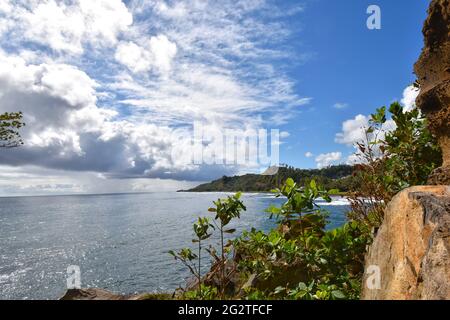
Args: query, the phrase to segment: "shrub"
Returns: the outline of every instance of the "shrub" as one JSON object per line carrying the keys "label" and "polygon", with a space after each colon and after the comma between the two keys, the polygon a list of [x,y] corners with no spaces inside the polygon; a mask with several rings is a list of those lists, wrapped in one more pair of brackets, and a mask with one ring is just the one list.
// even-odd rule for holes
{"label": "shrub", "polygon": [[441,152],[436,140],[427,129],[426,120],[416,108],[410,111],[404,111],[402,107],[397,101],[390,105],[389,111],[392,116],[392,121],[395,126],[393,130],[389,131],[385,129],[387,121],[386,112],[386,107],[379,108],[371,117],[368,128],[365,129],[365,139],[357,143],[358,150],[357,155],[361,161],[354,174],[359,186],[349,199],[351,203],[352,209],[349,214],[350,219],[361,221],[369,228],[378,227],[382,222],[385,205],[389,202],[396,193],[410,186],[425,184],[428,176],[432,170],[441,164]]}
{"label": "shrub", "polygon": [[278,227],[267,233],[253,229],[249,232],[245,232],[234,241],[235,252],[240,272],[248,277],[253,273],[258,280],[254,288],[249,288],[246,292],[246,298],[251,299],[256,296],[277,299],[339,299],[343,298],[354,299],[359,297],[360,281],[362,276],[365,248],[371,237],[355,222],[349,222],[342,227],[331,231],[325,231],[326,221],[326,213],[317,204],[316,199],[321,198],[331,202],[330,194],[323,190],[312,181],[308,187],[300,188],[289,178],[280,190],[276,190],[277,194],[286,196],[287,200],[281,207],[270,207],[269,212],[278,218]]}

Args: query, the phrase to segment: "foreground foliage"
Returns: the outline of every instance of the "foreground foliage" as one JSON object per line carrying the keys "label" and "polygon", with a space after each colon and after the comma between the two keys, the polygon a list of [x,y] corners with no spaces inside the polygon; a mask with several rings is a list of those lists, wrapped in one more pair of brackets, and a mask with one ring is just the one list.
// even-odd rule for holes
{"label": "foreground foliage", "polygon": [[368,128],[365,129],[365,139],[357,144],[358,152],[357,152],[360,162],[354,173],[355,183],[360,187],[356,188],[350,198],[352,209],[349,214],[350,219],[362,222],[369,227],[379,227],[383,219],[385,205],[400,191],[410,186],[426,184],[428,175],[437,167],[441,166],[441,151],[437,142],[427,128],[426,120],[416,108],[410,111],[404,111],[402,107],[397,101],[390,105],[388,112],[392,115],[391,125],[396,127],[392,130],[386,130],[387,118],[386,107],[379,108],[371,117]]}
{"label": "foreground foliage", "polygon": [[[328,213],[319,206],[317,200],[331,201],[330,195],[338,193],[336,189],[327,191],[311,176],[301,178],[305,172],[290,168],[280,168],[278,176],[260,178],[258,187],[265,188],[272,185],[279,185],[281,175],[284,182],[279,189],[271,190],[279,197],[283,197],[287,200],[279,207],[272,206],[266,210],[277,222],[277,227],[267,233],[256,229],[245,231],[236,239],[225,244],[222,235],[235,229],[223,229],[232,219],[240,217],[240,212],[246,208],[240,200],[240,194],[217,201],[209,211],[216,214],[214,222],[221,239],[221,255],[213,247],[207,250],[213,259],[213,264],[209,273],[203,279],[194,269],[190,270],[198,277],[198,287],[185,289],[179,297],[189,299],[216,299],[220,298],[259,299],[303,299],[308,300],[359,299],[366,247],[372,240],[373,231],[382,223],[385,206],[396,193],[410,186],[424,184],[432,170],[441,164],[441,152],[435,139],[427,129],[426,122],[418,110],[404,111],[400,104],[394,102],[389,109],[392,119],[388,121],[385,107],[380,108],[372,115],[368,126],[365,130],[365,140],[357,143],[359,162],[351,179],[347,179],[351,209],[347,214],[349,221],[341,227],[333,230],[326,230]],[[254,180],[253,174],[237,179],[225,177],[200,188],[234,186]],[[199,254],[195,255],[188,249],[184,249],[175,257],[182,261],[200,259],[200,235],[199,240]],[[340,181],[345,178],[347,166],[340,166]],[[294,178],[284,178],[286,173],[298,173]]]}
{"label": "foreground foliage", "polygon": [[362,275],[365,247],[369,240],[368,233],[361,229],[357,222],[350,222],[339,228],[329,231],[325,231],[327,213],[320,208],[316,202],[319,197],[331,202],[329,194],[337,191],[327,192],[316,185],[315,181],[311,181],[310,185],[303,188],[299,187],[292,179],[288,179],[281,189],[275,191],[277,195],[286,197],[286,202],[280,207],[271,207],[268,211],[278,219],[278,227],[267,234],[261,231],[253,230],[246,232],[234,241],[239,271],[246,276],[256,275],[255,285],[247,290],[244,298],[299,299],[355,299],[359,297],[360,283]]}
{"label": "foreground foliage", "polygon": [[[193,299],[239,298],[244,299],[358,299],[363,267],[363,257],[369,238],[368,233],[361,229],[357,222],[349,222],[342,227],[326,232],[327,213],[316,204],[319,198],[331,201],[330,195],[338,190],[325,191],[312,180],[308,186],[301,187],[295,183],[293,179],[288,179],[280,189],[273,190],[278,197],[285,196],[286,202],[279,207],[271,207],[267,209],[272,218],[277,219],[277,227],[268,233],[254,229],[247,231],[226,245],[221,241],[222,255],[215,254],[215,250],[208,250],[219,267],[217,277],[218,281],[183,292],[182,298]],[[209,210],[217,214],[215,218],[219,223],[217,230],[221,231],[232,218],[238,218],[241,210],[245,209],[238,195],[214,202],[215,206]],[[183,249],[178,255],[178,260],[194,260],[198,257],[188,249]],[[234,269],[230,273],[224,263],[230,258],[225,249],[233,250]],[[250,286],[244,285],[250,278],[255,280]],[[230,282],[234,282],[232,289],[225,290]],[[191,271],[194,275],[199,276],[194,266]],[[235,232],[231,229],[223,232]]]}

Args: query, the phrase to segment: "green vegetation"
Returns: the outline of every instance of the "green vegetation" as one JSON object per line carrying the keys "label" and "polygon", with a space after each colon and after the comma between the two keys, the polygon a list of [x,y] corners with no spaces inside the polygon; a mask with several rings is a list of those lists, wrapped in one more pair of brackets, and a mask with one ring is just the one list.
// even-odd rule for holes
{"label": "green vegetation", "polygon": [[313,179],[306,187],[299,187],[292,179],[288,179],[281,189],[275,190],[276,195],[286,197],[286,202],[280,207],[272,207],[267,210],[271,215],[277,218],[278,227],[266,234],[254,229],[245,233],[234,241],[239,272],[246,278],[252,275],[257,276],[254,286],[246,289],[243,298],[298,299],[351,299],[358,298],[363,266],[363,259],[365,248],[370,238],[359,226],[357,222],[349,222],[342,227],[331,231],[325,231],[327,213],[317,205],[316,200],[322,198],[331,203],[330,195],[336,192],[332,190],[328,192],[319,187]]}
{"label": "green vegetation", "polygon": [[6,113],[0,114],[0,147],[10,148],[19,146],[24,144],[22,140],[19,133],[19,129],[25,125],[22,120],[23,116],[21,112],[14,113]]}
{"label": "green vegetation", "polygon": [[303,186],[308,184],[312,179],[327,189],[338,189],[343,192],[347,192],[353,189],[358,189],[352,176],[353,167],[348,165],[338,165],[320,169],[299,169],[288,166],[281,166],[277,174],[271,175],[245,174],[247,175],[229,177],[225,176],[212,182],[200,185],[187,191],[197,192],[216,191],[239,192],[268,192],[273,189],[280,186],[280,184],[288,178],[292,178],[296,183]]}
{"label": "green vegetation", "polygon": [[[206,218],[198,218],[198,222],[193,224],[193,228],[197,238],[192,240],[193,243],[198,243],[198,254],[193,253],[190,248],[183,248],[177,253],[173,251],[169,251],[169,254],[173,256],[177,260],[181,261],[191,272],[197,279],[198,283],[198,296],[203,297],[202,293],[201,268],[201,259],[202,241],[207,239],[212,235],[209,232],[210,228],[214,229],[214,226],[210,224],[209,219],[205,217]],[[192,262],[198,259],[198,264],[197,266]]]}
{"label": "green vegetation", "polygon": [[225,264],[226,258],[226,250],[224,242],[224,233],[231,234],[235,232],[235,229],[229,229],[225,230],[224,228],[230,223],[233,218],[240,218],[240,214],[241,210],[246,210],[246,208],[240,199],[241,194],[237,192],[237,194],[231,197],[230,196],[226,199],[219,199],[213,202],[215,206],[208,209],[209,212],[215,213],[215,221],[218,221],[218,229],[220,233],[220,245],[221,253],[220,258],[215,255],[213,250],[209,250],[209,251],[219,265],[220,267],[220,292],[222,297],[224,297],[225,290],[226,276],[226,268]]}
{"label": "green vegetation", "polygon": [[[327,214],[317,205],[316,200],[322,198],[329,202],[335,190],[327,192],[312,180],[308,186],[300,187],[290,177],[280,189],[273,190],[278,197],[286,197],[286,202],[279,207],[271,207],[267,210],[271,217],[277,219],[278,227],[268,233],[253,229],[244,233],[224,246],[223,241],[223,232],[234,232],[234,230],[223,230],[230,220],[240,216],[240,211],[245,209],[239,198],[240,194],[213,202],[216,206],[208,210],[216,213],[215,220],[220,222],[221,245],[222,253],[219,257],[214,250],[208,250],[215,262],[208,279],[218,279],[195,289],[190,288],[182,293],[181,297],[188,299],[216,299],[220,298],[261,299],[358,299],[363,267],[363,259],[365,248],[370,239],[369,233],[364,231],[357,222],[350,222],[340,228],[330,231],[325,231]],[[190,249],[182,249],[182,263]],[[245,284],[251,277],[255,282],[246,288]],[[189,259],[194,260],[197,256],[190,253]],[[194,269],[189,268],[194,275],[198,274]],[[232,259],[228,254],[232,251]],[[226,268],[227,264],[234,266]]]}
{"label": "green vegetation", "polygon": [[[210,223],[208,218],[199,218],[197,223],[194,224],[194,231],[197,237],[191,241],[198,244],[198,255],[193,253],[190,248],[183,248],[177,253],[169,250],[169,254],[184,264],[197,279],[197,289],[189,291],[184,293],[184,298],[188,299],[207,298],[213,299],[220,292],[220,297],[225,298],[225,288],[227,284],[229,276],[226,269],[227,254],[230,246],[226,246],[224,242],[224,233],[231,234],[235,232],[235,229],[224,229],[234,218],[240,218],[240,214],[242,210],[246,211],[246,208],[240,199],[241,194],[238,193],[225,199],[219,199],[213,202],[215,206],[208,209],[209,212],[215,213],[215,217],[213,222],[215,226]],[[220,236],[220,257],[217,253],[216,249],[211,247],[206,250],[214,260],[216,268],[219,274],[218,288],[203,285],[201,278],[201,249],[202,251],[201,241],[208,239],[211,235],[209,232],[210,229],[218,229]],[[196,259],[198,263],[198,268],[194,262]]]}
{"label": "green vegetation", "polygon": [[[288,167],[281,168],[278,176],[265,176],[249,175],[231,178],[225,177],[210,184],[197,187],[195,191],[233,190],[238,187],[242,190],[264,191],[282,181],[282,186],[271,191],[278,197],[287,199],[280,207],[272,206],[266,212],[277,221],[277,226],[267,233],[253,228],[224,245],[222,233],[235,231],[223,229],[232,219],[239,218],[245,207],[239,199],[240,194],[213,202],[216,206],[208,211],[216,213],[215,221],[221,222],[216,229],[220,230],[222,255],[218,256],[213,249],[208,250],[214,261],[210,271],[199,284],[200,289],[186,288],[179,297],[189,299],[303,299],[307,300],[358,299],[360,294],[366,248],[371,243],[374,229],[381,225],[385,206],[396,193],[407,187],[424,183],[432,170],[440,164],[440,151],[435,139],[426,128],[426,121],[416,109],[405,113],[399,103],[392,103],[389,109],[395,128],[389,131],[384,130],[387,119],[385,107],[377,109],[365,131],[365,140],[356,144],[361,163],[354,168],[347,166],[338,166],[316,171],[295,169]],[[349,199],[352,207],[348,214],[348,222],[341,227],[330,231],[325,230],[327,223],[327,213],[316,202],[320,198],[328,202],[332,201],[330,195],[338,193],[337,188],[328,191],[313,179],[320,175],[330,185],[334,182],[349,178]],[[285,176],[293,173],[294,179]]]}
{"label": "green vegetation", "polygon": [[349,214],[350,219],[362,221],[371,227],[378,227],[381,223],[383,218],[385,205],[400,191],[410,186],[426,184],[427,177],[433,169],[441,165],[441,151],[436,140],[427,129],[426,120],[417,109],[405,112],[399,103],[395,102],[390,105],[389,110],[396,129],[387,132],[383,127],[387,122],[386,107],[379,108],[371,117],[369,125],[365,132],[365,140],[358,143],[358,155],[361,163],[357,166],[354,175],[354,183],[360,187],[353,190],[349,198],[352,208]]}

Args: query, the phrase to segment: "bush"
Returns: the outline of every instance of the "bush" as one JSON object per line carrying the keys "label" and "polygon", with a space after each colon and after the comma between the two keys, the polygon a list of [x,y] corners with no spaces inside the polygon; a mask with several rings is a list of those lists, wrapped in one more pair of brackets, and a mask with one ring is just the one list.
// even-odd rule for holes
{"label": "bush", "polygon": [[247,278],[251,275],[256,275],[257,280],[254,288],[249,288],[244,296],[249,299],[264,297],[274,299],[354,299],[359,298],[360,282],[362,277],[365,248],[370,239],[367,232],[360,228],[358,222],[350,222],[339,228],[329,231],[325,231],[327,214],[316,204],[316,200],[320,197],[330,202],[329,193],[323,190],[312,181],[309,186],[300,189],[292,180],[288,179],[283,187],[276,192],[287,197],[287,201],[279,208],[274,207],[269,209],[270,213],[278,217],[278,227],[267,234],[253,229],[235,240],[234,244],[239,270]]}
{"label": "bush", "polygon": [[417,109],[405,112],[399,102],[395,102],[390,105],[389,111],[392,116],[392,121],[395,126],[395,130],[387,131],[385,127],[387,122],[386,107],[379,108],[371,117],[369,127],[365,129],[365,140],[357,143],[358,150],[357,155],[362,163],[357,166],[354,174],[358,188],[350,198],[352,208],[348,218],[363,222],[370,228],[379,226],[383,219],[385,205],[400,191],[410,186],[426,184],[427,177],[433,169],[441,165],[441,152],[436,140],[427,129],[426,120]]}
{"label": "bush", "polygon": [[[352,179],[347,180],[349,186],[358,187],[349,198],[352,209],[348,214],[349,222],[337,229],[326,231],[327,213],[317,203],[319,197],[329,202],[337,190],[326,191],[318,185],[314,179],[302,180],[301,184],[290,178],[278,189],[273,190],[277,197],[285,196],[286,200],[280,207],[268,207],[271,218],[277,218],[277,227],[267,233],[254,229],[247,231],[226,246],[223,241],[223,232],[233,233],[234,229],[224,230],[231,219],[240,217],[240,212],[246,208],[239,198],[240,194],[227,199],[215,201],[215,207],[208,209],[216,214],[215,225],[221,236],[221,253],[216,255],[216,250],[208,250],[216,262],[211,270],[219,273],[219,285],[204,284],[193,267],[191,271],[198,277],[198,288],[184,292],[184,298],[193,299],[239,298],[252,299],[304,299],[308,300],[359,299],[366,247],[371,241],[371,229],[381,224],[385,205],[396,193],[409,186],[425,183],[428,175],[441,163],[441,154],[435,139],[426,128],[426,121],[417,110],[404,112],[399,103],[392,103],[389,109],[395,128],[389,132],[385,129],[387,120],[385,107],[379,108],[371,117],[369,126],[365,131],[365,140],[357,144],[361,162]],[[228,252],[233,247],[232,269],[240,274],[234,291],[224,290],[231,281],[232,272],[226,272]],[[178,256],[172,252],[181,262],[190,262],[200,256],[201,247],[199,242],[198,256],[185,249]],[[197,235],[200,239],[207,230]],[[203,225],[210,225],[205,219]]]}

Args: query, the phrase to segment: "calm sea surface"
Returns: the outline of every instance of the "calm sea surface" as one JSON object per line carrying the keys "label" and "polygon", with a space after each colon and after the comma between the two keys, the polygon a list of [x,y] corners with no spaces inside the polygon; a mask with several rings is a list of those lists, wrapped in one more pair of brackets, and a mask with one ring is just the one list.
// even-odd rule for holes
{"label": "calm sea surface", "polygon": [[[223,193],[172,193],[60,196],[0,198],[0,299],[55,299],[63,295],[66,289],[67,267],[74,264],[81,268],[81,287],[98,287],[125,294],[141,292],[171,291],[184,284],[188,274],[183,266],[169,256],[166,251],[191,245],[192,225],[198,216],[212,216],[207,210],[213,200],[227,195]],[[267,194],[246,194],[242,196],[247,209],[233,225],[239,232],[254,227],[268,231],[274,224],[263,210],[272,203],[278,204],[282,201]],[[345,223],[345,212],[348,208],[344,200],[338,199],[325,207],[330,213],[330,229]]]}

